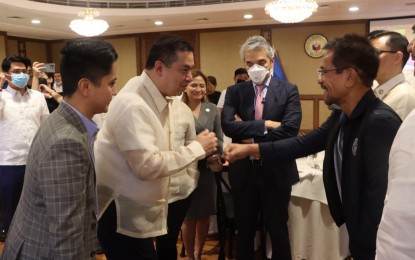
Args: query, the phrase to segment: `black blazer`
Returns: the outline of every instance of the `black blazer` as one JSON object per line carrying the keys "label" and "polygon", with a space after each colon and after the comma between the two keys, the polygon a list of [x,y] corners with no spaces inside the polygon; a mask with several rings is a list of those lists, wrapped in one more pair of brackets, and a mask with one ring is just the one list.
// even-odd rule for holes
{"label": "black blazer", "polygon": [[[284,81],[280,81],[271,77],[264,103],[263,120],[255,120],[254,109],[255,92],[252,81],[239,83],[227,89],[224,106],[221,115],[222,129],[226,136],[230,137],[234,143],[238,143],[245,139],[253,138],[256,143],[280,140],[286,138],[296,136],[300,128],[301,120],[301,105],[297,86]],[[298,172],[294,160],[289,160],[282,162],[277,165],[271,161],[262,160],[267,172],[275,173],[275,183],[276,187],[286,187],[299,180]],[[249,158],[245,158],[229,165],[229,173],[235,172],[242,177],[239,178],[241,184],[245,174],[249,168]],[[264,134],[265,130],[264,125],[264,120],[271,120],[281,122],[281,126]],[[239,115],[243,121],[235,121],[234,116],[235,114]],[[237,188],[238,184],[234,182],[232,189]]]}
{"label": "black blazer", "polygon": [[271,160],[282,160],[302,157],[325,149],[325,157],[323,167],[323,177],[326,194],[331,214],[338,227],[345,222],[349,233],[349,248],[355,260],[375,258],[377,228],[380,222],[387,188],[388,174],[388,159],[391,146],[402,120],[391,108],[375,97],[371,89],[360,101],[348,119],[342,124],[344,133],[343,142],[343,156],[341,189],[342,199],[340,197],[337,185],[334,164],[334,148],[340,128],[340,110],[335,110],[321,127],[301,137],[286,139],[280,142],[259,144],[262,157]]}

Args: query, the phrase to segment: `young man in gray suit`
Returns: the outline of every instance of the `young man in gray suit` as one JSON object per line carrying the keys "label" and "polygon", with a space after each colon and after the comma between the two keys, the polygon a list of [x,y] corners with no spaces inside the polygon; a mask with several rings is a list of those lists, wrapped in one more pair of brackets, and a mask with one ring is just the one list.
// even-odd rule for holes
{"label": "young man in gray suit", "polygon": [[63,92],[64,100],[60,105],[42,125],[34,138],[28,158],[22,195],[9,231],[2,258],[6,260],[11,259],[95,259],[96,233],[97,223],[94,211],[95,207],[95,176],[93,148],[93,144],[98,128],[91,120],[94,114],[106,112],[112,96],[112,90],[116,80],[114,63],[117,58],[117,54],[111,45],[102,41],[84,39],[68,42],[62,50],[61,71],[64,88]]}

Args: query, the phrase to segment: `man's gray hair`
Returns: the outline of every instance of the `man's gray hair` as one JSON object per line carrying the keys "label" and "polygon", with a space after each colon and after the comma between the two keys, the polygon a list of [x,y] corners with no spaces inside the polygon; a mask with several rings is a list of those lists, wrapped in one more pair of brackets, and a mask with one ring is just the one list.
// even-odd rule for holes
{"label": "man's gray hair", "polygon": [[252,36],[247,39],[245,43],[241,46],[240,52],[240,56],[243,61],[244,61],[244,56],[245,52],[250,51],[255,51],[259,50],[264,49],[267,55],[270,59],[273,59],[274,53],[274,49],[270,46],[265,38],[261,36]]}

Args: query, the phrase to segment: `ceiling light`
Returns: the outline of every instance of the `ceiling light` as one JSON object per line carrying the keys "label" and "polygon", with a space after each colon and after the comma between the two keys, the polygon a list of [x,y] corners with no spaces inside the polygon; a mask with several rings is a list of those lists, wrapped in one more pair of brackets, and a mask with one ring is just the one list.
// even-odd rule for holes
{"label": "ceiling light", "polygon": [[93,19],[99,16],[99,12],[96,10],[90,7],[82,9],[78,12],[78,16],[83,19],[78,19],[72,20],[69,26],[73,31],[80,35],[88,37],[95,36],[99,35],[106,31],[109,27],[108,23],[104,20],[98,19]]}
{"label": "ceiling light", "polygon": [[31,23],[36,24],[40,24],[40,20],[35,19],[31,21]]}
{"label": "ceiling light", "polygon": [[158,20],[157,22],[156,20],[154,24],[158,26],[164,25],[163,24],[163,22]]}
{"label": "ceiling light", "polygon": [[253,15],[251,14],[245,14],[244,17],[244,19],[252,19],[253,17]]}
{"label": "ceiling light", "polygon": [[295,23],[300,22],[310,17],[312,14],[318,7],[317,3],[313,0],[273,0],[265,5],[265,13],[269,15],[274,19],[282,23]]}
{"label": "ceiling light", "polygon": [[350,13],[351,12],[355,12],[359,10],[359,7],[355,6],[353,6],[349,8]]}

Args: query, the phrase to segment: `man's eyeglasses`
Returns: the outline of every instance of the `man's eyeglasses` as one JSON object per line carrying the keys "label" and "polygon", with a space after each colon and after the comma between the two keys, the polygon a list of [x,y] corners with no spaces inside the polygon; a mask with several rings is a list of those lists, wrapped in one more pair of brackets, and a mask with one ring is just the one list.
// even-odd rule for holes
{"label": "man's eyeglasses", "polygon": [[22,73],[27,74],[28,73],[26,69],[15,69],[10,72],[13,74],[18,74]]}
{"label": "man's eyeglasses", "polygon": [[399,51],[385,50],[376,50],[377,54],[379,55],[383,53],[396,53]]}
{"label": "man's eyeglasses", "polygon": [[321,79],[322,79],[322,76],[329,72],[334,71],[339,72],[337,71],[341,71],[347,68],[335,68],[333,69],[319,69],[317,70],[318,74],[318,78]]}

